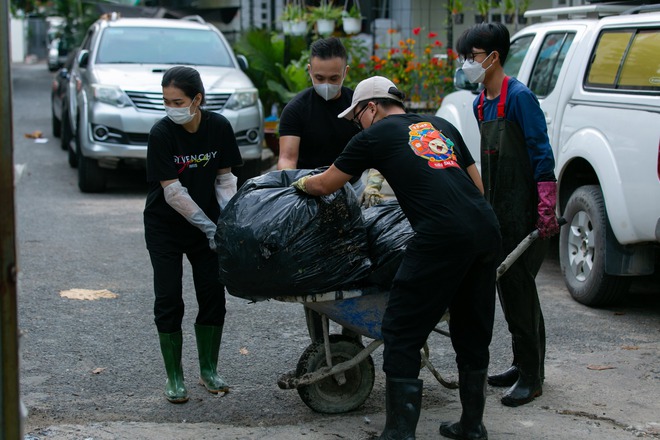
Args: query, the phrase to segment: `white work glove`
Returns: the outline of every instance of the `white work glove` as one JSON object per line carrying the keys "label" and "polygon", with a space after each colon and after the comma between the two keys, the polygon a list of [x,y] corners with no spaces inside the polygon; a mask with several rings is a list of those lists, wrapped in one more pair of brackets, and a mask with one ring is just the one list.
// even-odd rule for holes
{"label": "white work glove", "polygon": [[163,188],[166,202],[190,223],[200,229],[206,236],[209,241],[209,246],[212,250],[216,251],[216,246],[214,238],[217,227],[206,215],[203,211],[190,196],[187,189],[180,184],[179,180]]}
{"label": "white work glove", "polygon": [[236,194],[237,190],[237,177],[231,173],[219,174],[217,175],[215,181],[215,187],[216,197],[221,210],[225,210],[224,209],[230,199]]}
{"label": "white work glove", "polygon": [[375,169],[370,169],[367,180],[367,184],[360,197],[360,202],[363,207],[367,208],[378,204],[382,202],[384,197],[380,192],[384,179],[383,175]]}

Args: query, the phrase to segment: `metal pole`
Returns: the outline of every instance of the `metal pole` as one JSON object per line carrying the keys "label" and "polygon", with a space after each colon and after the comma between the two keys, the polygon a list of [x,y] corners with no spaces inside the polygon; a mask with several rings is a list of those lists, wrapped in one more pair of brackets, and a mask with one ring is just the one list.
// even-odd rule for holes
{"label": "metal pole", "polygon": [[22,426],[19,405],[18,341],[16,286],[17,274],[15,235],[13,148],[10,65],[11,61],[9,53],[9,15],[8,2],[4,1],[0,3],[0,29],[6,29],[0,32],[0,64],[2,70],[0,74],[0,440],[19,440],[22,436]]}

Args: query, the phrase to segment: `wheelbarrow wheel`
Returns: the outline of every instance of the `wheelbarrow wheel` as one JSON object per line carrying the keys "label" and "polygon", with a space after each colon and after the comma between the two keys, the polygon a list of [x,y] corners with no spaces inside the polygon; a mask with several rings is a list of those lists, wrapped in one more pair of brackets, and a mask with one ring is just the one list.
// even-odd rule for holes
{"label": "wheelbarrow wheel", "polygon": [[[340,385],[333,375],[310,385],[298,387],[297,390],[303,402],[313,410],[322,413],[334,414],[347,412],[358,408],[369,396],[373,387],[375,378],[375,370],[372,357],[368,356],[365,360],[343,373],[347,382]],[[314,372],[327,365],[323,340],[318,340],[310,345],[305,351],[298,362],[296,373],[298,377],[304,374]],[[353,358],[365,347],[353,338],[341,335],[330,335],[330,348],[332,355],[332,364],[335,365]]]}

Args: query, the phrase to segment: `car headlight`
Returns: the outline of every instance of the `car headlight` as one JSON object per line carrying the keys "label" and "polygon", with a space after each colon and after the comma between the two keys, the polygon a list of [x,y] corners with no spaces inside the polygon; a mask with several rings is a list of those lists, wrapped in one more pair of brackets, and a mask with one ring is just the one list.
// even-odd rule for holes
{"label": "car headlight", "polygon": [[93,86],[95,99],[100,102],[106,103],[114,106],[121,107],[130,106],[131,102],[127,95],[118,87],[114,86],[94,84]]}
{"label": "car headlight", "polygon": [[238,91],[233,93],[225,105],[225,108],[233,110],[237,110],[248,107],[256,105],[258,99],[258,95],[257,91]]}

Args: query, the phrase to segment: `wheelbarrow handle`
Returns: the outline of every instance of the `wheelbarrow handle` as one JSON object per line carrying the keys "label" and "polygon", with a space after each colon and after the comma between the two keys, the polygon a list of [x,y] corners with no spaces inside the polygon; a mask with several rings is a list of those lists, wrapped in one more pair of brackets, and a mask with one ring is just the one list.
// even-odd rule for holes
{"label": "wheelbarrow handle", "polygon": [[[535,229],[522,240],[516,247],[504,260],[499,266],[496,271],[496,279],[498,280],[525,251],[539,236],[539,232],[538,229]],[[557,219],[558,224],[560,227],[567,223],[563,216]]]}

